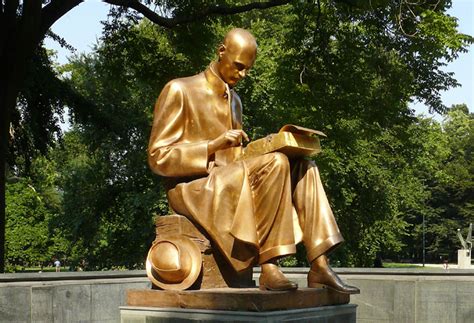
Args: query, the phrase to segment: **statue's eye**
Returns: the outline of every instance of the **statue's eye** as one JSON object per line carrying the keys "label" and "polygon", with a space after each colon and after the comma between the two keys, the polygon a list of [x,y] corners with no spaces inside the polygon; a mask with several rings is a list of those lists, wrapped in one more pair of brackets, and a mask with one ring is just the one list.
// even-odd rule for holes
{"label": "statue's eye", "polygon": [[235,67],[240,71],[241,71],[245,69],[245,65],[244,65],[240,63],[236,62],[235,64],[234,62]]}

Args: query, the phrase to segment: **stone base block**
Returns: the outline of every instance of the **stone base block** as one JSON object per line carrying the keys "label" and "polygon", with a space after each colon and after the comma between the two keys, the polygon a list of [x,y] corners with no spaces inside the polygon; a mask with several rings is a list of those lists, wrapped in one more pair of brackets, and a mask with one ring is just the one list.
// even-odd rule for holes
{"label": "stone base block", "polygon": [[252,311],[256,312],[282,310],[308,308],[332,305],[347,304],[350,300],[350,295],[340,293],[326,289],[318,288],[300,288],[294,291],[284,291],[278,292],[262,291],[256,288],[221,288],[217,289],[196,290],[180,291],[138,290],[127,290],[127,305],[140,307],[178,308],[234,311]]}
{"label": "stone base block", "polygon": [[356,305],[350,304],[345,305],[327,306],[312,308],[297,309],[263,312],[239,311],[209,310],[195,309],[162,308],[124,306],[120,308],[122,323],[144,323],[197,322],[300,322],[333,323],[356,323]]}
{"label": "stone base block", "polygon": [[458,269],[471,269],[471,250],[469,249],[459,249],[458,252]]}

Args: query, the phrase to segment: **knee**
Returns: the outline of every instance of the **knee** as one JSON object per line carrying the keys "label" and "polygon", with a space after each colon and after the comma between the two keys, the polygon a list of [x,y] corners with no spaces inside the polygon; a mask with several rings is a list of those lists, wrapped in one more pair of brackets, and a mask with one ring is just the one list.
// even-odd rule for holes
{"label": "knee", "polygon": [[306,168],[308,169],[312,169],[317,172],[318,172],[318,168],[316,164],[313,160],[305,160],[306,162]]}
{"label": "knee", "polygon": [[274,152],[273,154],[272,152],[273,158],[273,163],[276,168],[286,171],[289,171],[290,167],[289,161],[286,155],[282,153],[278,152]]}
{"label": "knee", "polygon": [[312,160],[300,159],[295,165],[301,169],[308,171],[313,170],[317,172],[318,172],[318,168],[315,162]]}

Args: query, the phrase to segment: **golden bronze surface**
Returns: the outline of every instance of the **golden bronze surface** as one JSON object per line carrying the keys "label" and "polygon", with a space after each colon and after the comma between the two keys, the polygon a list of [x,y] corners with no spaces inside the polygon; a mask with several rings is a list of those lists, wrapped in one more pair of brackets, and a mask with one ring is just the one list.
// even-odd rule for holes
{"label": "golden bronze surface", "polygon": [[[179,283],[178,274],[168,281],[165,280],[161,277],[156,275],[161,273],[155,269],[164,266],[157,264],[153,269],[147,266],[147,274],[155,287],[167,290],[182,290],[184,286],[183,282],[191,289],[207,289],[211,288],[242,287],[254,287],[255,283],[252,278],[252,268],[246,271],[236,273],[230,265],[222,256],[218,249],[212,246],[205,232],[196,227],[190,220],[181,215],[174,214],[172,215],[156,217],[156,238],[152,246],[169,239],[176,242],[177,237],[191,240],[197,247],[202,258],[202,269],[199,276],[195,276],[195,272],[187,276],[185,281]],[[152,258],[154,252],[149,252],[146,264],[154,262]],[[195,252],[193,255],[194,264],[201,264]],[[157,250],[152,247],[151,250]],[[173,284],[172,280],[176,281]]]}
{"label": "golden bronze surface", "polygon": [[313,156],[321,152],[320,141],[318,137],[301,134],[285,131],[281,131],[278,133],[269,135],[263,138],[250,142],[243,150],[241,155],[236,160],[240,160],[246,159],[273,152],[280,152],[286,155],[290,159],[298,158],[308,156]]}
{"label": "golden bronze surface", "polygon": [[319,288],[302,288],[295,291],[277,292],[269,292],[261,291],[256,288],[243,288],[239,289],[225,288],[194,291],[166,291],[144,290],[127,290],[127,306],[175,308],[185,308],[240,311],[255,311],[259,312],[290,309],[307,308],[333,305],[346,304],[350,302],[350,295]]}
{"label": "golden bronze surface", "polygon": [[200,275],[202,264],[201,252],[198,246],[187,237],[182,236],[176,237],[165,237],[155,241],[149,251],[146,263],[146,269],[147,275],[154,285],[164,289],[181,290],[191,287]]}
{"label": "golden bronze surface", "polygon": [[[276,258],[296,253],[296,244],[302,240],[307,250],[307,255],[313,270],[327,270],[325,263],[312,261],[326,254],[343,241],[328,201],[315,163],[298,157],[305,154],[294,154],[290,163],[286,153],[292,154],[292,149],[252,155],[239,160],[242,155],[242,140],[249,140],[242,128],[242,105],[239,97],[233,88],[247,73],[254,63],[257,50],[255,39],[248,31],[241,29],[232,29],[217,50],[218,58],[203,72],[194,76],[172,80],[164,87],[155,105],[153,125],[148,148],[148,161],[153,172],[167,178],[170,186],[167,193],[170,206],[174,211],[187,217],[204,230],[235,271],[243,271],[256,264],[262,265],[262,273],[269,271]],[[309,145],[311,154],[319,150],[319,140],[311,135],[325,136],[317,131],[287,124],[273,139],[277,142]]]}

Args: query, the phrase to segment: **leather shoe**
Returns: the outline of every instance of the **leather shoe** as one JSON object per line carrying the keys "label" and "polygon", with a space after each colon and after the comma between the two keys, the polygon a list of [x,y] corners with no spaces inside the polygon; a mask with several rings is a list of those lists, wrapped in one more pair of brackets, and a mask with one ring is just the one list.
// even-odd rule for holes
{"label": "leather shoe", "polygon": [[345,284],[339,277],[331,268],[328,266],[324,268],[319,267],[317,271],[310,270],[307,277],[308,287],[313,288],[327,288],[339,292],[349,294],[360,294],[360,289],[356,287]]}
{"label": "leather shoe", "polygon": [[273,264],[265,264],[267,270],[262,270],[259,280],[259,290],[281,291],[296,290],[298,287],[297,283],[291,281],[287,279],[277,266]]}

